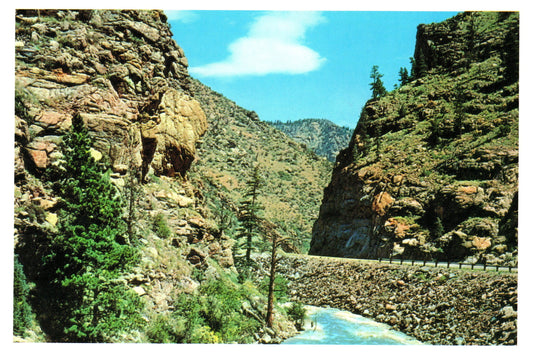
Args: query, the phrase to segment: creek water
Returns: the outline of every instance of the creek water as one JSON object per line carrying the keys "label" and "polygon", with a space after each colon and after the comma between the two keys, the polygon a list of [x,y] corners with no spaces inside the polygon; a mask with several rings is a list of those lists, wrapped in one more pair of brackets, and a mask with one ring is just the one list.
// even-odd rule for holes
{"label": "creek water", "polygon": [[388,325],[345,311],[333,308],[322,308],[310,306],[306,306],[307,315],[307,319],[304,326],[304,331],[297,335],[284,341],[283,344],[316,344],[339,345],[413,345],[422,344],[421,342],[405,334],[391,329]]}

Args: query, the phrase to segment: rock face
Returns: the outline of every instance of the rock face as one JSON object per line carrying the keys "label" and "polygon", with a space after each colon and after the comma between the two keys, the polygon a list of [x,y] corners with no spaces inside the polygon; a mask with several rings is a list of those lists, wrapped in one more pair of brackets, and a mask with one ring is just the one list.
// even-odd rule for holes
{"label": "rock face", "polygon": [[461,13],[441,24],[419,25],[413,69],[414,75],[409,83],[365,105],[349,146],[338,155],[330,184],[325,190],[319,217],[314,226],[310,254],[372,258],[394,256],[407,258],[451,260],[516,265],[517,243],[518,156],[518,38],[518,13]]}
{"label": "rock face", "polygon": [[39,17],[35,10],[19,10],[17,14],[16,80],[17,98],[26,98],[17,114],[28,116],[24,120],[30,134],[26,136],[26,141],[17,140],[20,154],[26,155],[25,162],[30,170],[40,173],[61,156],[57,140],[69,127],[73,113],[80,112],[96,142],[96,149],[108,158],[112,166],[128,165],[132,160],[135,166],[142,165],[144,177],[150,170],[156,175],[173,176],[187,171],[195,157],[195,143],[208,127],[205,115],[190,93],[186,59],[181,49],[172,38],[165,16],[162,11],[105,11],[93,10],[71,11],[45,11]]}

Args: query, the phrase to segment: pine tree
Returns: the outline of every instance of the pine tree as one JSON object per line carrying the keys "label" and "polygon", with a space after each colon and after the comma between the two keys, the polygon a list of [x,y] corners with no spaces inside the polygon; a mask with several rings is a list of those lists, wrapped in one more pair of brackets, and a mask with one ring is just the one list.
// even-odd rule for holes
{"label": "pine tree", "polygon": [[274,306],[274,302],[275,282],[277,266],[278,261],[277,254],[277,249],[283,241],[287,240],[287,238],[280,238],[276,233],[273,237],[271,249],[271,260],[270,265],[269,284],[267,300],[267,306],[266,323],[268,327],[273,327]]}
{"label": "pine tree", "polygon": [[371,86],[372,94],[372,99],[375,99],[380,97],[386,94],[387,92],[381,79],[384,76],[378,72],[379,67],[375,64],[372,68],[370,77],[372,80],[372,82],[368,84]]}
{"label": "pine tree", "polygon": [[141,306],[140,299],[133,291],[129,290],[119,278],[131,265],[137,262],[138,256],[133,248],[123,243],[126,230],[123,218],[123,204],[109,178],[109,172],[104,173],[91,154],[91,140],[80,114],[74,116],[71,131],[67,134],[65,141],[62,188],[60,194],[64,208],[60,213],[60,221],[57,234],[51,238],[50,249],[51,253],[45,258],[43,269],[48,272],[44,294],[50,310],[50,330],[55,341],[82,342],[103,342],[141,324],[139,309]]}
{"label": "pine tree", "polygon": [[412,65],[412,71],[411,71],[413,79],[417,79],[427,74],[429,67],[427,62],[426,55],[421,45],[417,41],[417,45],[415,47],[415,52],[414,59],[411,61]]}
{"label": "pine tree", "polygon": [[259,204],[258,199],[260,189],[263,183],[260,173],[260,166],[256,164],[251,178],[247,183],[248,189],[244,196],[244,200],[240,206],[241,213],[239,217],[240,225],[238,229],[237,238],[245,240],[244,245],[246,252],[245,262],[249,266],[251,259],[251,252],[253,249],[253,239],[257,234],[259,226],[259,215],[263,207]]}
{"label": "pine tree", "polygon": [[16,254],[14,257],[14,283],[13,306],[13,334],[23,336],[26,330],[30,327],[31,321],[31,308],[28,303],[29,289],[23,269]]}
{"label": "pine tree", "polygon": [[409,76],[407,68],[403,67],[401,67],[399,73],[399,79],[400,87],[408,83],[409,81]]}

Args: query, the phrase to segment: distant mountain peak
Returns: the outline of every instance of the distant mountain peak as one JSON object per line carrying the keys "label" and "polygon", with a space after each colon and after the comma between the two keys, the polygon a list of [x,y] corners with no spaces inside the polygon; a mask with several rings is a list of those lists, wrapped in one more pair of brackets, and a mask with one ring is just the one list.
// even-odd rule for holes
{"label": "distant mountain peak", "polygon": [[291,137],[296,141],[305,145],[319,155],[326,157],[330,161],[335,162],[336,156],[340,151],[348,146],[352,133],[352,129],[339,126],[327,119],[306,118],[293,121],[282,122],[280,121],[270,122],[271,125]]}

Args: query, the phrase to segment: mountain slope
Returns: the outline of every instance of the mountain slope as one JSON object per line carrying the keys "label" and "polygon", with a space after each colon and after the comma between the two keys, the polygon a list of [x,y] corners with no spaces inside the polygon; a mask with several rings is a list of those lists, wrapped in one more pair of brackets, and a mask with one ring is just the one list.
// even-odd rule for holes
{"label": "mountain slope", "polygon": [[200,157],[194,168],[216,185],[216,194],[223,194],[233,207],[235,213],[246,190],[246,183],[252,175],[254,165],[258,163],[265,183],[259,197],[260,202],[264,207],[265,230],[276,231],[280,235],[290,237],[294,246],[298,251],[307,251],[311,235],[312,225],[318,216],[318,210],[323,189],[326,185],[330,175],[332,164],[309,150],[266,123],[259,120],[256,113],[240,107],[233,102],[196,80],[192,80],[191,86],[195,99],[200,102],[208,120],[209,128],[198,147]]}
{"label": "mountain slope", "polygon": [[518,146],[518,13],[481,12],[460,14],[442,23],[418,26],[413,77],[409,83],[380,98],[366,103],[348,148],[341,152],[330,183],[325,192],[319,218],[314,226],[310,254],[377,258],[392,255],[405,257],[506,264],[516,265],[517,246]]}
{"label": "mountain slope", "polygon": [[335,162],[336,157],[340,151],[348,146],[352,132],[348,127],[341,127],[328,120],[322,119],[303,119],[284,123],[279,121],[274,122],[270,122],[271,125],[290,136],[297,142],[302,143],[319,155],[326,157],[330,162]]}
{"label": "mountain slope", "polygon": [[[277,320],[272,330],[265,327],[266,298],[249,281],[245,285],[238,283],[233,258],[233,239],[221,229],[208,206],[202,199],[202,177],[194,181],[187,178],[197,152],[196,145],[207,128],[206,115],[190,89],[187,58],[173,39],[164,12],[153,10],[18,10],[16,14],[15,71],[14,252],[23,267],[18,279],[32,286],[22,303],[30,303],[35,317],[28,330],[18,331],[16,341],[73,341],[64,333],[65,326],[52,322],[58,310],[50,310],[49,297],[61,303],[62,287],[50,294],[44,293],[54,272],[43,268],[43,261],[55,253],[50,248],[53,238],[69,227],[65,205],[61,198],[62,175],[61,170],[65,147],[63,139],[71,128],[73,118],[80,116],[92,141],[91,154],[116,189],[116,199],[123,201],[124,222],[129,228],[119,239],[121,244],[128,244],[138,253],[139,262],[118,278],[109,280],[105,274],[97,277],[102,288],[117,284],[138,295],[144,306],[121,306],[141,316],[142,323],[134,330],[120,330],[120,323],[106,326],[115,333],[98,335],[97,340],[108,342],[156,342],[191,343],[236,342],[273,342],[296,331],[282,308],[277,308]],[[96,290],[84,289],[79,291],[89,303],[99,294]],[[102,310],[107,310],[107,304],[84,309],[85,313],[95,313],[94,322]],[[88,251],[100,242],[83,237],[78,239]],[[74,325],[72,329],[82,340],[84,325]],[[80,186],[75,194],[85,194],[88,188]],[[69,320],[76,324],[78,319],[74,316]],[[76,250],[71,258],[79,258]]]}

